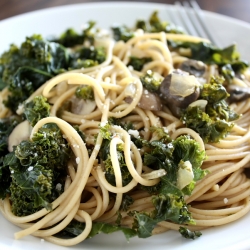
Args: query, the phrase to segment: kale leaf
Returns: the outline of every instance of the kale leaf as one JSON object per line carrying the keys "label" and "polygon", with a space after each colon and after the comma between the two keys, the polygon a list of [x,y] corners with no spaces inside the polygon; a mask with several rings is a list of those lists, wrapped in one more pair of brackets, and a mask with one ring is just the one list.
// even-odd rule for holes
{"label": "kale leaf", "polygon": [[189,42],[172,41],[168,41],[169,45],[172,49],[181,48],[190,48],[191,52],[190,58],[195,60],[202,61],[207,64],[215,64],[219,66],[220,73],[224,76],[226,80],[230,81],[237,73],[241,73],[245,71],[249,66],[248,62],[244,61],[245,60],[240,60],[240,56],[236,49],[236,45],[234,44],[224,48],[219,48],[210,43],[204,42],[195,43]]}
{"label": "kale leaf", "polygon": [[53,123],[49,124],[46,124],[35,133],[31,141],[22,141],[19,145],[15,146],[13,151],[5,156],[3,160],[3,166],[2,171],[9,169],[11,178],[12,180],[9,187],[6,187],[6,192],[10,192],[10,199],[12,203],[12,210],[15,215],[22,216],[31,214],[42,208],[51,209],[51,202],[59,196],[62,191],[55,187],[59,183],[62,187],[67,175],[66,167],[71,155],[71,149],[57,125]]}
{"label": "kale leaf", "polygon": [[16,126],[21,122],[21,118],[18,116],[14,115],[6,118],[0,119],[0,158],[8,153],[8,138],[11,133]]}
{"label": "kale leaf", "polygon": [[151,92],[157,92],[163,79],[163,78],[157,75],[153,72],[150,70],[148,70],[144,75],[140,77],[140,79],[144,88]]}
{"label": "kale leaf", "polygon": [[24,104],[24,114],[31,125],[32,127],[41,119],[49,116],[50,114],[50,106],[48,102],[47,103],[47,98],[46,98],[42,96],[35,96],[33,100]]}
{"label": "kale leaf", "polygon": [[18,105],[28,98],[35,90],[53,76],[62,72],[67,68],[69,56],[67,50],[59,44],[46,41],[39,35],[35,35],[28,37],[21,45],[19,49],[16,45],[11,45],[10,49],[1,56],[0,61],[0,65],[2,68],[2,80],[8,88],[10,92],[10,94],[4,104],[14,112],[17,110]]}
{"label": "kale leaf", "polygon": [[82,45],[85,41],[89,41],[92,45],[93,44],[95,35],[98,30],[99,29],[95,29],[95,27],[96,23],[94,21],[90,21],[87,23],[87,27],[84,29],[83,29],[81,33],[76,32],[74,29],[70,28],[68,29],[59,36],[59,38],[53,39],[50,40],[57,43],[58,43],[64,46],[65,47],[73,47],[77,45]]}
{"label": "kale leaf", "polygon": [[[194,187],[196,182],[205,176],[208,173],[200,168],[202,163],[205,158],[205,152],[200,150],[199,144],[188,136],[181,136],[174,140],[172,140],[164,130],[164,128],[152,128],[152,130],[158,134],[158,140],[148,142],[148,141],[137,139],[141,141],[136,143],[144,147],[145,152],[143,158],[143,164],[153,169],[165,169],[167,173],[166,175],[160,178],[161,179],[160,183],[152,187],[141,187],[149,192],[154,195],[152,201],[155,208],[153,212],[149,213],[141,213],[133,210],[130,214],[135,220],[133,228],[137,231],[139,237],[148,237],[152,235],[152,231],[159,221],[171,221],[180,224],[195,224],[184,200],[184,195],[191,193]],[[181,161],[190,161],[194,175],[193,181],[181,190],[177,186],[177,179],[179,167]]]}
{"label": "kale leaf", "polygon": [[90,46],[92,47],[81,47],[80,49],[76,49],[73,53],[70,54],[69,68],[73,69],[84,68],[92,67],[97,65],[105,61],[106,57],[106,50],[102,47],[96,47]]}
{"label": "kale leaf", "polygon": [[[128,228],[100,222],[93,222],[91,231],[90,232],[88,238],[92,238],[98,234],[102,233],[106,234],[110,234],[114,232],[120,231],[123,232],[123,233],[127,240],[128,240],[133,237],[136,236],[136,231],[132,229]],[[66,236],[73,237],[77,236],[81,234],[85,228],[85,223],[72,220],[63,230],[63,231],[59,233],[59,236],[65,237]]]}
{"label": "kale leaf", "polygon": [[193,240],[201,236],[202,234],[201,232],[197,231],[191,231],[187,228],[185,227],[181,227],[180,226],[179,231],[183,237],[189,239],[193,239]]}
{"label": "kale leaf", "polygon": [[138,20],[136,24],[136,28],[142,29],[147,32],[161,32],[179,34],[183,34],[184,32],[182,28],[177,26],[170,22],[163,21],[159,18],[158,13],[158,11],[154,11],[149,18],[149,20],[147,21],[142,20]]}
{"label": "kale leaf", "polygon": [[124,25],[114,25],[113,28],[112,26],[113,36],[116,41],[120,41],[121,40],[125,42],[126,42],[133,37],[134,37],[134,33],[133,29],[131,29]]}
{"label": "kale leaf", "polygon": [[80,99],[87,100],[94,100],[94,92],[92,87],[88,85],[84,85],[77,87],[75,92],[75,96]]}
{"label": "kale leaf", "polygon": [[239,115],[230,109],[229,105],[227,104],[226,99],[229,95],[223,85],[223,79],[219,78],[212,78],[210,82],[204,85],[201,91],[200,99],[206,100],[207,104],[204,111],[200,106],[190,106],[182,112],[181,119],[186,125],[188,127],[196,131],[202,138],[206,142],[217,142],[222,139],[230,132],[234,125],[232,122],[233,121],[239,118]]}
{"label": "kale leaf", "polygon": [[144,57],[140,58],[133,56],[131,56],[129,62],[128,61],[128,66],[132,66],[134,70],[141,71],[144,65],[149,62],[153,60],[149,57]]}

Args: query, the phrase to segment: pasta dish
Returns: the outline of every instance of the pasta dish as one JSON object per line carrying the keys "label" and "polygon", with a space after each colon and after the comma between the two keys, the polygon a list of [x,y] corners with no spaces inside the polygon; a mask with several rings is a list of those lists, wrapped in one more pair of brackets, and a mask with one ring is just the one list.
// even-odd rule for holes
{"label": "pasta dish", "polygon": [[122,25],[112,26],[112,34],[97,28],[95,22],[89,22],[81,34],[69,29],[58,38],[46,39],[39,35],[28,36],[20,47],[13,45],[0,58],[0,135],[0,211],[6,219],[21,228],[14,236],[16,240],[31,234],[61,246],[73,246],[97,234],[122,231],[128,240],[134,236],[145,238],[171,230],[178,230],[183,237],[194,239],[201,236],[204,229],[229,223],[241,218],[249,212],[250,181],[248,177],[250,156],[250,99],[250,73],[248,63],[241,60],[234,45],[221,49],[210,43],[207,39],[190,36],[172,24],[161,20],[155,11],[148,21],[139,20],[132,29]]}

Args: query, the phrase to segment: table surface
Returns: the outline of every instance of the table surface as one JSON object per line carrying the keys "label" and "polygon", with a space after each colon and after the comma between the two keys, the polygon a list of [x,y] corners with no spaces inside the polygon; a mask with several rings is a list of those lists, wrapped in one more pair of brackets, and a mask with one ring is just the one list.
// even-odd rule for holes
{"label": "table surface", "polygon": [[[0,0],[0,20],[13,16],[24,13],[32,11],[56,6],[64,5],[77,3],[94,2],[105,2],[101,0],[57,0]],[[230,16],[250,23],[250,14],[249,16],[250,8],[250,0],[196,0],[202,9]],[[148,0],[138,1],[132,1],[135,2],[152,2],[173,4],[176,0]]]}

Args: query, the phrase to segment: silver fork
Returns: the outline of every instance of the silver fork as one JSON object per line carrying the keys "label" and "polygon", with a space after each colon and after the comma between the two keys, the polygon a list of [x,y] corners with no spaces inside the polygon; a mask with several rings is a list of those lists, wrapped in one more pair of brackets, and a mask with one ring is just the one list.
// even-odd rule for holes
{"label": "silver fork", "polygon": [[178,1],[175,2],[174,6],[176,15],[174,14],[170,11],[169,14],[171,20],[175,23],[183,27],[187,32],[190,35],[203,37],[208,39],[215,45],[219,47],[220,47],[220,44],[218,40],[212,34],[207,25],[205,21],[204,14],[198,4],[195,0],[191,0],[189,1],[185,1],[182,3]]}

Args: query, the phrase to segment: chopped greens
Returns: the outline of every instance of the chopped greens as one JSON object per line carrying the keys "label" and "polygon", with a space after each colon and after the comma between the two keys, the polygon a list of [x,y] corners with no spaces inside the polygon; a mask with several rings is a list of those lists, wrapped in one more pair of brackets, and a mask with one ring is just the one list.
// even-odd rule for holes
{"label": "chopped greens", "polygon": [[55,187],[59,182],[62,186],[67,175],[66,170],[67,163],[70,158],[71,151],[69,146],[56,124],[50,123],[52,124],[47,124],[40,128],[37,133],[35,133],[31,141],[22,141],[19,145],[14,147],[14,151],[5,156],[2,163],[1,170],[2,176],[10,173],[11,181],[8,188],[6,184],[6,189],[5,193],[9,193],[12,204],[12,212],[18,216],[23,216],[31,214],[41,209],[42,208],[51,209],[51,203],[63,190],[59,190]]}
{"label": "chopped greens", "polygon": [[158,15],[158,11],[154,11],[150,17],[148,21],[140,20],[138,20],[136,24],[136,28],[142,29],[147,32],[162,32],[178,34],[183,34],[184,32],[182,28],[177,26],[172,23],[164,21],[161,20]]}
{"label": "chopped greens", "polygon": [[[143,189],[153,194],[152,203],[155,208],[153,212],[149,213],[134,211],[129,211],[128,214],[134,218],[133,229],[137,232],[138,237],[145,238],[152,235],[152,231],[158,222],[167,220],[180,224],[194,224],[194,220],[192,218],[184,199],[184,195],[190,194],[194,187],[196,182],[205,176],[208,173],[200,168],[200,167],[205,157],[205,152],[200,150],[199,144],[188,136],[181,136],[173,141],[165,130],[162,128],[153,127],[150,129],[158,135],[158,140],[148,141],[138,138],[131,138],[138,147],[145,150],[143,157],[143,164],[155,170],[162,169],[166,170],[167,174],[159,179],[161,179],[160,183],[152,187],[148,187],[142,186]],[[100,131],[104,139],[103,145],[100,151],[100,157],[104,162],[106,179],[109,180],[107,173],[111,174],[112,164],[108,157],[109,155],[109,141],[112,137],[112,124],[108,123],[100,129]],[[186,160],[190,161],[194,174],[193,180],[181,190],[177,186],[177,173],[180,166],[179,163]],[[124,158],[119,156],[120,152],[118,146],[118,156],[121,168],[121,172],[125,166]],[[123,179],[127,179],[126,172],[122,172]],[[107,169],[107,163],[110,169]]]}
{"label": "chopped greens", "polygon": [[193,239],[193,240],[201,236],[202,234],[201,232],[197,231],[192,231],[185,227],[181,227],[180,226],[179,231],[183,237],[189,239]]}
{"label": "chopped greens", "polygon": [[6,118],[0,119],[0,158],[8,153],[8,138],[11,133],[16,126],[21,122],[21,118],[15,115],[11,116]]}
{"label": "chopped greens", "polygon": [[113,36],[116,41],[121,41],[119,40],[126,42],[133,37],[134,37],[134,31],[128,28],[127,26],[123,25],[115,25],[112,27],[113,35]]}
{"label": "chopped greens", "polygon": [[45,97],[41,96],[35,96],[33,100],[29,102],[25,103],[24,108],[24,114],[27,120],[30,122],[31,126],[33,126],[41,119],[49,116],[50,114],[50,106]]}
{"label": "chopped greens", "polygon": [[83,85],[78,87],[77,86],[75,93],[76,97],[84,100],[94,100],[94,92],[92,87],[88,85]]}
{"label": "chopped greens", "polygon": [[226,98],[229,96],[223,84],[223,78],[212,78],[210,82],[204,85],[201,91],[200,99],[206,100],[207,104],[204,111],[200,106],[189,106],[182,114],[181,119],[186,126],[198,132],[204,141],[205,142],[217,142],[222,139],[230,132],[234,125],[232,122],[233,121],[239,118],[239,115],[232,111],[226,101]]}
{"label": "chopped greens", "polygon": [[82,45],[85,41],[89,41],[92,45],[93,44],[95,35],[98,31],[99,30],[95,28],[96,23],[94,21],[90,21],[87,23],[87,27],[84,29],[83,29],[81,33],[76,32],[74,29],[70,28],[68,29],[60,35],[60,37],[56,39],[52,39],[51,41],[58,43],[64,46],[65,47],[73,47],[77,45]]}
{"label": "chopped greens", "polygon": [[[101,222],[95,222],[92,224],[92,228],[87,238],[91,238],[98,234],[102,233],[107,234],[112,234],[110,233],[121,231],[129,242],[129,239],[136,236],[136,234],[135,230],[128,228]],[[77,236],[81,234],[85,228],[85,223],[72,220],[64,229],[63,231],[58,234],[58,236],[64,237],[66,236],[73,237]]]}
{"label": "chopped greens", "polygon": [[148,57],[144,57],[140,58],[132,56],[131,56],[129,61],[128,66],[132,66],[134,70],[141,71],[144,65],[149,62],[153,60],[152,59]]}
{"label": "chopped greens", "polygon": [[54,75],[61,73],[67,68],[69,57],[67,50],[59,44],[46,41],[39,35],[35,35],[26,38],[25,42],[22,43],[20,48],[14,45],[11,45],[10,49],[1,56],[0,61],[0,65],[3,67],[2,80],[9,89],[10,94],[4,104],[14,112],[17,110],[18,105],[28,98],[34,91]]}
{"label": "chopped greens", "polygon": [[222,75],[226,79],[230,81],[235,75],[235,74],[244,72],[249,66],[248,62],[240,60],[240,56],[236,49],[236,45],[234,44],[229,46],[222,49],[217,47],[212,44],[204,42],[195,43],[189,42],[185,42],[173,41],[169,40],[168,42],[170,47],[173,49],[183,48],[190,49],[191,53],[189,57],[195,60],[201,61],[207,64],[216,64],[219,68]]}
{"label": "chopped greens", "polygon": [[145,75],[141,76],[140,79],[142,83],[142,84],[148,91],[153,92],[157,92],[163,79],[162,77],[157,75],[153,72],[150,70],[148,70]]}
{"label": "chopped greens", "polygon": [[105,61],[106,57],[106,52],[104,48],[102,47],[96,47],[98,48],[93,47],[87,48],[89,47],[82,47],[82,48],[75,50],[74,53],[72,53],[70,57],[69,68],[73,69],[84,68],[92,67],[98,65],[104,61]]}

